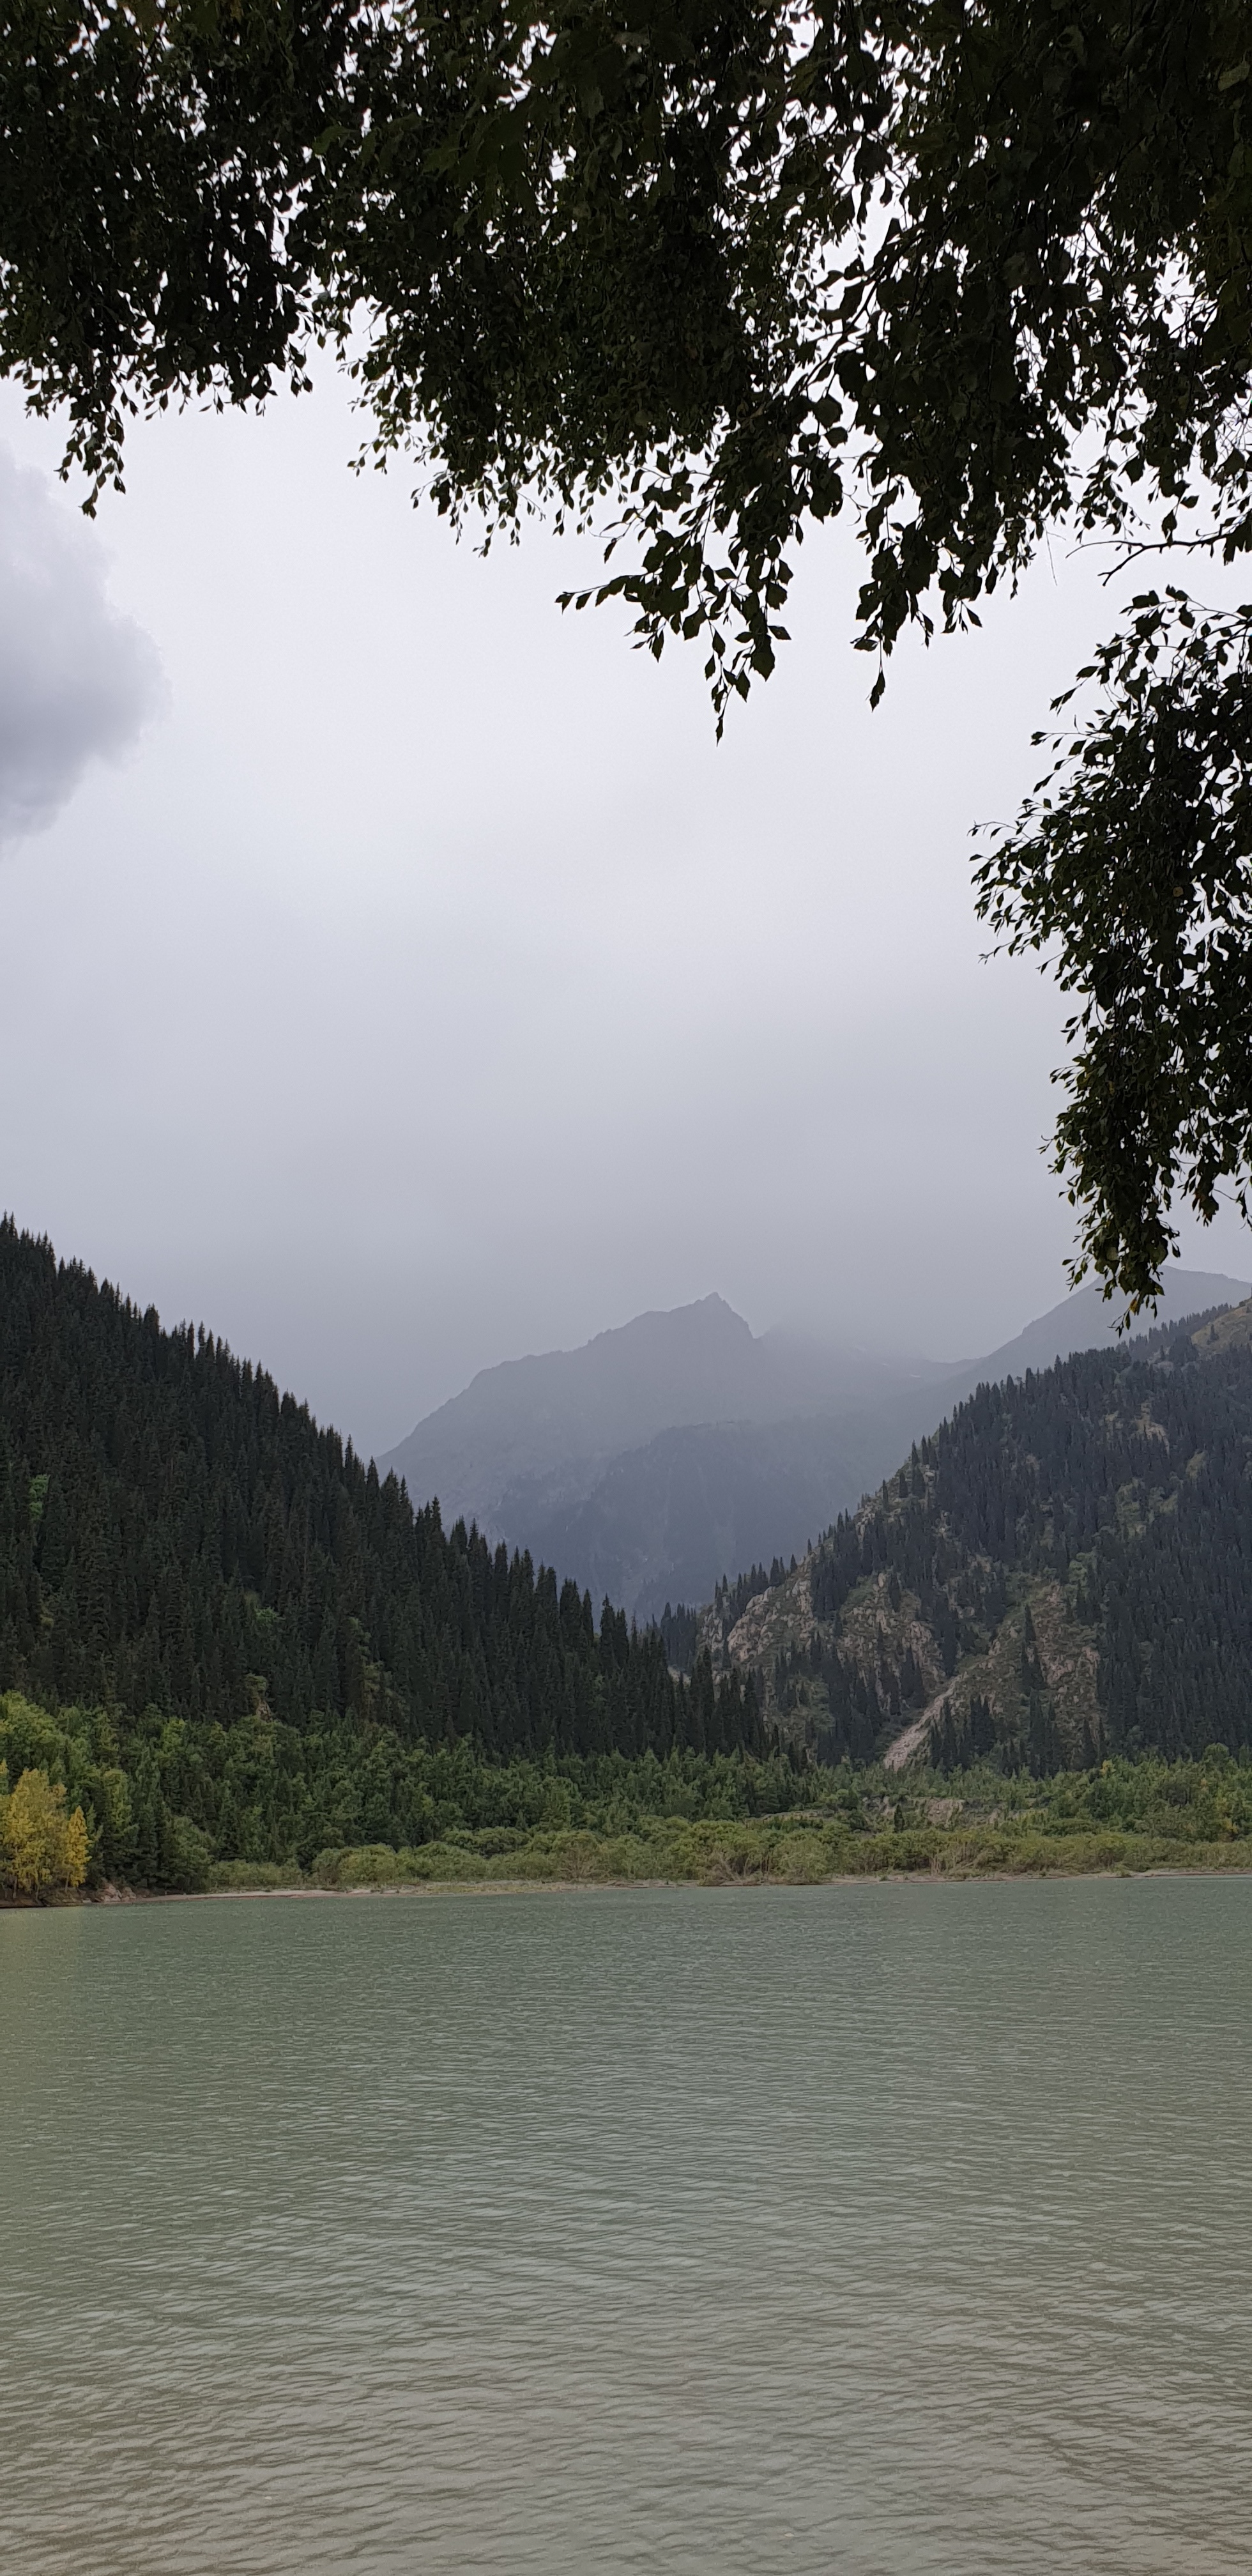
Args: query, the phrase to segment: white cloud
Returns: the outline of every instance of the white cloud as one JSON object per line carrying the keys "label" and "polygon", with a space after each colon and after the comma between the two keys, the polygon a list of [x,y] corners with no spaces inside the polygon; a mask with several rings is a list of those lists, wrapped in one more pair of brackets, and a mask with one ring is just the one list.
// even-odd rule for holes
{"label": "white cloud", "polygon": [[118,613],[108,597],[105,552],[92,531],[41,472],[19,465],[8,451],[0,448],[0,844],[44,828],[71,797],[93,759],[115,760],[131,746],[164,694],[160,662],[151,640],[133,620]]}

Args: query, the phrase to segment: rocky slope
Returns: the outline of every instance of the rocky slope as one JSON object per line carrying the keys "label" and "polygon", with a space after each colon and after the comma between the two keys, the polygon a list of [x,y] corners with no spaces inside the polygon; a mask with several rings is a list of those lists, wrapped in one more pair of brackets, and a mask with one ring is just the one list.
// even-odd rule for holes
{"label": "rocky slope", "polygon": [[1109,1749],[1185,1751],[1252,1738],[1252,1299],[1235,1310],[1116,1350],[1085,1353],[1001,1386],[979,1388],[874,1496],[833,1528],[794,1570],[750,1598],[721,1589],[701,1627],[716,1670],[754,1670],[769,1717],[828,1758],[883,1756],[893,1768],[935,1756],[948,1766],[998,1749],[1040,1771],[1089,1764]]}

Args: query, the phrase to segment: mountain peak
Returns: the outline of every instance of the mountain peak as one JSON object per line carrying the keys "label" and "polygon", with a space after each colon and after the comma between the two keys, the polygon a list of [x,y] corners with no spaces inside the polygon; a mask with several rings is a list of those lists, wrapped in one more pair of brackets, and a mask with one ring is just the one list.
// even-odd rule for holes
{"label": "mountain peak", "polygon": [[479,1372],[468,1388],[423,1420],[378,1466],[404,1476],[414,1496],[438,1494],[446,1519],[463,1514],[493,1528],[501,1497],[521,1480],[531,1489],[556,1477],[563,1492],[589,1465],[641,1445],[666,1428],[715,1420],[758,1418],[768,1402],[769,1360],[747,1323],[718,1292],[678,1308],[647,1311],[571,1350],[531,1355]]}
{"label": "mountain peak", "polygon": [[[529,1356],[486,1369],[378,1463],[404,1477],[416,1502],[438,1495],[447,1524],[461,1516],[644,1617],[670,1599],[706,1599],[719,1575],[788,1555],[861,1495],[981,1380],[998,1381],[1050,1367],[1057,1355],[1110,1343],[1118,1308],[1085,1288],[984,1360],[955,1367],[872,1354],[774,1332],[759,1338],[716,1290],[671,1310],[648,1310],[573,1349]],[[1245,1283],[1179,1268],[1168,1277],[1160,1322],[1242,1301]]]}

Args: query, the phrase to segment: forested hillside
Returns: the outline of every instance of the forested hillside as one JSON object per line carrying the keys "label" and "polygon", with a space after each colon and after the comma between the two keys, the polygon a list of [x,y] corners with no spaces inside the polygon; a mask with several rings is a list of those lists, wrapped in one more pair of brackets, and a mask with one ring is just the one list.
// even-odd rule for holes
{"label": "forested hillside", "polygon": [[[248,1835],[306,1847],[359,1832],[363,1796],[375,1834],[413,1834],[416,1750],[474,1745],[487,1765],[765,1751],[753,1690],[736,1675],[714,1687],[706,1665],[689,1684],[674,1681],[659,1634],[637,1634],[607,1604],[597,1627],[589,1597],[459,1526],[445,1533],[436,1503],[414,1512],[399,1481],[380,1476],[270,1379],[200,1330],[170,1331],[6,1221],[0,1228],[0,1687],[47,1709],[94,1712],[79,1730],[104,1805],[103,1773],[114,1770],[122,1809],[146,1802],[153,1850],[181,1814],[227,1858],[249,1812]],[[234,1754],[246,1740],[248,1782],[226,1788]]]}
{"label": "forested hillside", "polygon": [[1043,1774],[1149,1748],[1177,1758],[1217,1742],[1234,1750],[1252,1742],[1252,1303],[1190,1329],[1163,1331],[1132,1347],[1082,1353],[1023,1379],[980,1387],[859,1512],[842,1518],[804,1561],[744,1602],[743,1589],[720,1592],[703,1630],[720,1666],[760,1675],[768,1711],[828,1759],[929,1759],[948,1769],[988,1755]]}

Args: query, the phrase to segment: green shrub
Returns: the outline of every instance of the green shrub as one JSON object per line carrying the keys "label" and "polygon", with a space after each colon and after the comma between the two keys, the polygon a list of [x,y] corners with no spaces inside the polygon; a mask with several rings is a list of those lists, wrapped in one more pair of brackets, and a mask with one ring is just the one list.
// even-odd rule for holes
{"label": "green shrub", "polygon": [[208,1862],[202,1884],[210,1892],[238,1892],[293,1889],[306,1883],[296,1863],[274,1863],[231,1860]]}

